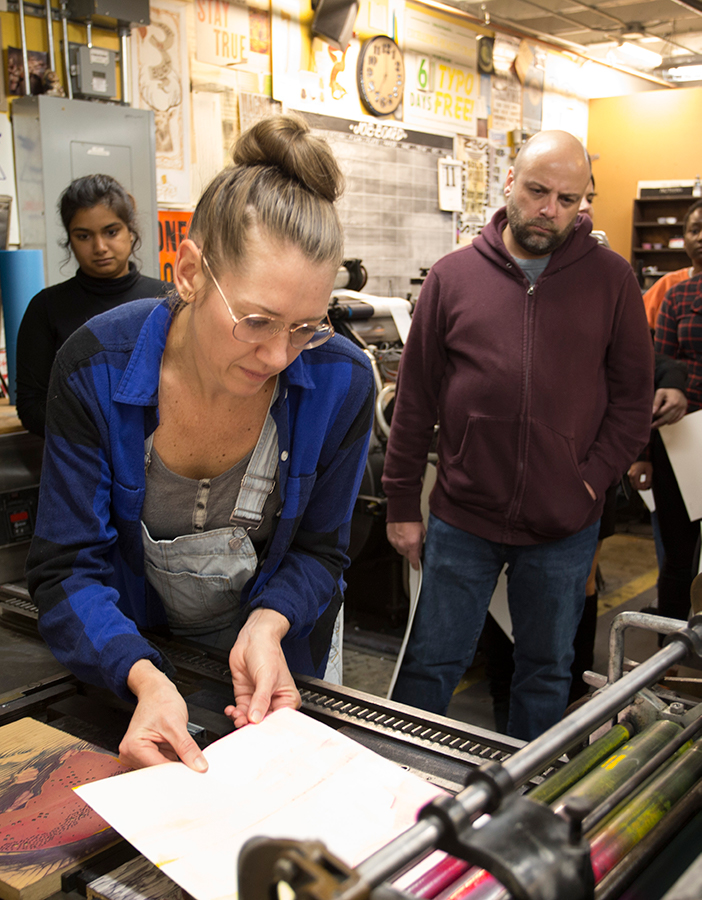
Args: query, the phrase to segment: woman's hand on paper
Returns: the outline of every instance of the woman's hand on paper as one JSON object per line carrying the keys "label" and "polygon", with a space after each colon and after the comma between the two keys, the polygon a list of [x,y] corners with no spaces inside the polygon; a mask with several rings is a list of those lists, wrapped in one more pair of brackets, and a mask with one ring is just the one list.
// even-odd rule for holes
{"label": "woman's hand on paper", "polygon": [[225,713],[237,727],[262,721],[266,714],[281,708],[299,708],[301,699],[287,665],[281,646],[281,641],[289,629],[289,621],[275,610],[259,608],[253,611],[241,631],[230,653],[229,662],[236,704],[225,708]]}
{"label": "woman's hand on paper", "polygon": [[128,729],[119,747],[120,761],[137,768],[180,760],[196,772],[206,772],[208,764],[200,749],[187,730],[188,714],[186,703],[174,684],[148,660],[142,658],[130,668],[127,684],[138,701]]}

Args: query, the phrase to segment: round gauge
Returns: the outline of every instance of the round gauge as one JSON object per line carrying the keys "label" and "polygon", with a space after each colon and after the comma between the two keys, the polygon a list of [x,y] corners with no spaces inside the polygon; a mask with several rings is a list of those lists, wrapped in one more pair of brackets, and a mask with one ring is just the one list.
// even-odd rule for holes
{"label": "round gauge", "polygon": [[372,115],[385,116],[394,112],[402,102],[405,77],[404,63],[402,52],[396,42],[388,36],[378,35],[366,41],[361,50],[358,58],[357,79],[359,91],[363,104]]}

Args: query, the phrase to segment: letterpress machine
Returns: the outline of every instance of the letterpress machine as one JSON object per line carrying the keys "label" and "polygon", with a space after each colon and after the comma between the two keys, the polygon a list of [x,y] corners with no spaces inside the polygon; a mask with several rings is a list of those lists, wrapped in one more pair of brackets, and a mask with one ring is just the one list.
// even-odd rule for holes
{"label": "letterpress machine", "polygon": [[[594,696],[534,742],[527,744],[468,724],[437,716],[357,691],[306,678],[297,679],[304,712],[446,790],[447,795],[420,811],[417,823],[353,870],[331,856],[322,842],[310,844],[261,838],[247,844],[238,861],[241,900],[296,897],[302,900],[384,900],[420,897],[448,900],[516,897],[520,900],[636,900],[691,900],[702,896],[702,705],[685,682],[673,689],[663,679],[675,664],[702,669],[702,616],[685,623],[629,611],[616,617],[611,636],[609,673],[593,678],[598,688]],[[51,660],[36,631],[36,611],[22,582],[17,560],[25,552],[33,521],[39,447],[30,439],[31,447],[7,448],[6,483],[0,483],[0,501],[7,533],[0,548],[0,637],[4,658],[0,726],[28,715],[116,752],[132,711],[108,692],[83,684]],[[176,642],[152,635],[176,668],[176,682],[188,702],[192,732],[203,746],[232,730],[221,711],[232,696],[226,654],[184,641]],[[665,645],[648,660],[625,672],[623,632],[632,626],[665,633]],[[73,872],[62,888],[85,894],[90,880],[116,867],[121,849],[92,859],[86,872]],[[30,679],[15,661],[19,651],[32,661]],[[656,886],[663,871],[669,883],[664,890]]]}

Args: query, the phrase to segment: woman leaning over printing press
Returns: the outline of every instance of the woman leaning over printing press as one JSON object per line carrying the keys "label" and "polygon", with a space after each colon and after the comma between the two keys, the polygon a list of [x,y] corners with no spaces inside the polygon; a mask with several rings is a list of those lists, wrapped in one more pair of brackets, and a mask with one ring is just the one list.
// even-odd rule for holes
{"label": "woman leaning over printing press", "polygon": [[84,681],[105,686],[137,704],[119,753],[131,765],[148,765],[179,757],[196,771],[207,768],[204,758],[187,732],[187,706],[165,673],[169,664],[139,630],[164,631],[228,651],[235,701],[225,711],[238,727],[300,700],[290,672],[322,676],[340,603],[351,515],[364,466],[373,408],[373,379],[365,356],[333,331],[325,313],[342,254],[342,230],[334,205],[343,181],[331,150],[298,119],[278,115],[258,123],[240,138],[233,152],[235,165],[216,176],[195,208],[189,238],[179,248],[174,271],[179,303],[139,300],[92,319],[65,343],[54,366],[47,414],[46,445],[37,523],[28,561],[28,584],[40,612],[40,630],[58,659]]}

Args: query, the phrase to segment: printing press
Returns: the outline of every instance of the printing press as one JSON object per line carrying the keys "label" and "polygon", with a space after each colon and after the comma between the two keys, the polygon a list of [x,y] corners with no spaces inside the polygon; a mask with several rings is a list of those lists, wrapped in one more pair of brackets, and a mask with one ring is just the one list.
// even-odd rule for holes
{"label": "printing press", "polygon": [[[238,860],[241,900],[297,897],[301,900],[405,900],[412,897],[482,900],[513,897],[519,900],[654,900],[702,899],[702,704],[680,683],[677,692],[662,682],[673,665],[702,668],[702,615],[686,623],[630,611],[617,616],[611,633],[609,674],[591,678],[597,692],[551,730],[529,744],[473,726],[314,679],[298,678],[303,712],[447,791],[447,796],[421,810],[417,824],[352,870],[331,855],[322,842],[309,843],[261,838],[248,843]],[[4,661],[0,692],[0,726],[28,716],[116,753],[132,708],[109,693],[80,682],[53,659],[37,633],[37,612],[22,582],[22,568],[34,519],[42,443],[26,434],[0,436],[0,644]],[[409,314],[409,302],[374,298],[344,286],[334,293],[330,314],[336,327],[361,345],[372,360],[379,390],[374,444],[359,502],[354,541],[361,546],[367,533],[366,524],[383,504],[378,487],[395,371],[401,350],[403,316]],[[188,703],[191,733],[202,747],[233,730],[222,710],[232,697],[226,654],[196,644],[149,635],[175,666],[175,680]],[[90,885],[137,855],[133,847],[122,841],[63,877],[60,896],[92,896]],[[624,632],[634,626],[668,635],[659,653],[625,673]],[[655,868],[666,870],[669,886],[656,892]],[[437,850],[448,854],[437,862]]]}
{"label": "printing press", "polygon": [[[424,808],[416,825],[351,871],[321,845],[262,839],[248,843],[238,860],[241,900],[263,900],[274,896],[386,900],[411,897],[523,898],[527,900],[565,900],[652,897],[660,894],[626,892],[648,866],[663,865],[684,880],[665,894],[666,900],[688,900],[702,896],[702,855],[697,859],[702,823],[702,703],[657,684],[676,663],[702,667],[702,616],[686,624],[641,613],[623,613],[614,622],[609,683],[547,733],[528,744],[476,727],[314,679],[298,678],[302,711],[448,791],[448,796]],[[0,704],[0,726],[27,715],[115,752],[129,719],[130,707],[109,693],[83,684],[63,670],[5,693]],[[229,732],[232,726],[221,711],[231,697],[229,672],[223,654],[152,636],[176,667],[178,685],[187,699],[192,732],[202,747]],[[0,590],[0,635],[31,653],[45,650],[36,633],[36,612],[24,588],[6,583]],[[664,648],[622,676],[624,629],[633,626],[669,632]],[[63,891],[84,893],[91,881],[112,870],[136,852],[119,844],[64,878]],[[450,854],[445,862],[423,872],[420,861],[436,848]],[[675,850],[676,840],[687,830],[695,849]],[[694,885],[692,894],[684,885],[685,878]],[[290,886],[281,894],[280,881]]]}

